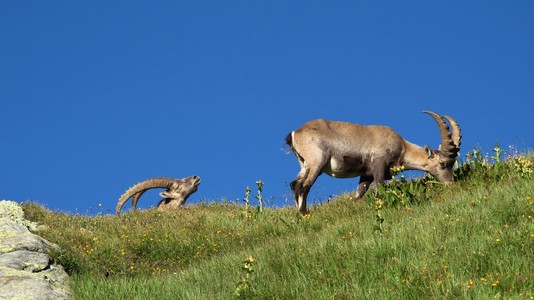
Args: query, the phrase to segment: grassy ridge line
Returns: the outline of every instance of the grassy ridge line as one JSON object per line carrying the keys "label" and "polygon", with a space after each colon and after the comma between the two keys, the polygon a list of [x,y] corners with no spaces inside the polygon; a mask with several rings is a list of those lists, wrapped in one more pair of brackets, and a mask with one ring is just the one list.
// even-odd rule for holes
{"label": "grassy ridge line", "polygon": [[[534,295],[534,246],[533,203],[534,187],[531,177],[519,176],[511,162],[476,169],[455,185],[444,187],[438,186],[425,190],[426,197],[432,201],[420,201],[394,206],[387,203],[379,209],[371,196],[365,202],[353,203],[350,194],[313,208],[311,215],[303,218],[296,216],[293,208],[267,209],[261,214],[246,213],[240,205],[217,205],[191,206],[175,212],[161,213],[149,211],[116,216],[84,217],[53,213],[32,204],[25,205],[26,217],[49,226],[50,230],[41,233],[65,249],[57,258],[73,275],[73,287],[78,299],[146,299],[150,298],[173,299],[228,299],[237,292],[244,298],[288,299],[367,298],[371,299],[410,298],[485,298],[497,296],[528,299]],[[254,270],[248,278],[243,269],[243,259],[248,256],[254,257]],[[375,229],[377,212],[384,221],[380,231]],[[244,280],[250,285],[239,292],[235,286]]]}

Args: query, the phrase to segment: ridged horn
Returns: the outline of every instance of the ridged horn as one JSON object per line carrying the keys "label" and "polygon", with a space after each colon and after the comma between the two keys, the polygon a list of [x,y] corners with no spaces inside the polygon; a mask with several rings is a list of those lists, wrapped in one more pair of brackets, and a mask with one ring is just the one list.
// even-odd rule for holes
{"label": "ridged horn", "polygon": [[459,149],[458,149],[453,141],[451,133],[449,127],[445,121],[443,117],[431,111],[422,111],[432,116],[435,120],[440,130],[441,142],[441,148],[440,150],[442,154],[452,160],[455,160]]}
{"label": "ridged horn", "polygon": [[162,177],[157,177],[159,178],[154,178],[143,181],[138,183],[131,187],[119,198],[118,203],[116,207],[116,215],[120,214],[122,208],[125,202],[132,197],[135,197],[136,202],[142,194],[146,191],[150,189],[157,188],[163,188],[167,189],[175,180],[170,178]]}
{"label": "ridged horn", "polygon": [[461,134],[461,130],[458,124],[455,119],[449,116],[445,115],[443,117],[448,120],[448,121],[451,125],[452,129],[452,138],[453,142],[458,150],[458,152],[460,148],[462,135]]}
{"label": "ridged horn", "polygon": [[137,209],[137,205],[138,201],[142,195],[147,191],[145,190],[143,191],[141,191],[135,194],[131,197],[132,201],[132,207],[135,211]]}

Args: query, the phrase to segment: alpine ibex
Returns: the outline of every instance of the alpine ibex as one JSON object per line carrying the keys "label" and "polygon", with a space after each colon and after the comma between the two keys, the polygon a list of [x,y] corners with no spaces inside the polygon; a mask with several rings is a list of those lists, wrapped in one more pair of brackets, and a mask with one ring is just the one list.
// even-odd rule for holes
{"label": "alpine ibex", "polygon": [[163,210],[169,208],[176,208],[184,204],[188,197],[196,191],[201,181],[198,176],[193,176],[182,179],[177,179],[162,177],[149,179],[136,184],[127,190],[120,198],[116,207],[116,214],[120,214],[123,205],[128,199],[132,198],[132,206],[135,210],[139,199],[147,190],[155,188],[163,188],[167,189],[159,194],[163,199],[158,204],[156,208],[159,210]]}
{"label": "alpine ibex", "polygon": [[[306,213],[306,202],[309,191],[319,175],[325,173],[333,177],[342,178],[351,178],[360,176],[360,180],[356,194],[356,199],[360,199],[365,193],[373,181],[380,185],[386,180],[392,178],[390,169],[395,166],[402,166],[407,170],[421,170],[430,173],[440,181],[447,183],[453,182],[453,166],[459,151],[461,136],[460,129],[456,121],[448,116],[442,116],[430,111],[423,111],[433,117],[439,126],[441,138],[441,144],[438,150],[432,150],[427,146],[421,147],[404,140],[398,133],[386,126],[367,126],[343,122],[320,119],[311,121],[287,135],[286,142],[297,157],[301,169],[296,178],[290,183],[295,199],[298,210],[302,215]],[[445,119],[449,122],[452,128],[451,133]]]}

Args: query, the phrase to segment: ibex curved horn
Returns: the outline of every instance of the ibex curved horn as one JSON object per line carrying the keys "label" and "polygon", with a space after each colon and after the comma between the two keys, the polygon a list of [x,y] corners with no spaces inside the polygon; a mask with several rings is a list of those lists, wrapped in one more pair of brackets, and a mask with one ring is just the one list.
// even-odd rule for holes
{"label": "ibex curved horn", "polygon": [[441,141],[441,145],[440,150],[443,156],[447,157],[451,160],[455,160],[458,154],[461,135],[460,134],[460,129],[458,125],[454,119],[450,117],[445,118],[451,123],[451,125],[453,128],[453,133],[451,134],[449,127],[445,121],[443,116],[441,116],[431,111],[422,111],[432,116],[435,120],[440,130]]}
{"label": "ibex curved horn", "polygon": [[157,188],[163,188],[167,189],[177,180],[173,179],[164,177],[157,177],[159,178],[154,178],[143,181],[136,184],[128,189],[120,198],[116,207],[116,214],[120,214],[122,208],[125,202],[129,199],[133,197],[133,202],[135,206],[139,198],[145,192],[150,189]]}
{"label": "ibex curved horn", "polygon": [[453,142],[458,150],[460,149],[461,141],[461,137],[462,137],[460,128],[458,124],[455,119],[449,116],[445,115],[443,117],[448,120],[452,127],[452,138]]}

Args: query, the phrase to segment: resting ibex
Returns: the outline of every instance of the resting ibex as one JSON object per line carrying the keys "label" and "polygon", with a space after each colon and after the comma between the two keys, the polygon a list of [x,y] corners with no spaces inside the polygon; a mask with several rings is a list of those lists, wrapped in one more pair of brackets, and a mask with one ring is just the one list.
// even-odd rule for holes
{"label": "resting ibex", "polygon": [[120,198],[116,207],[116,214],[120,214],[123,205],[128,199],[132,198],[132,206],[135,210],[139,199],[147,190],[155,188],[162,188],[167,189],[159,195],[164,198],[158,203],[157,208],[159,210],[170,208],[176,208],[184,204],[188,197],[196,191],[201,181],[198,176],[193,176],[182,179],[175,179],[162,177],[149,179],[136,184],[127,190]]}
{"label": "resting ibex", "polygon": [[[344,178],[351,178],[361,176],[356,195],[357,200],[363,196],[374,180],[378,185],[391,178],[390,169],[395,166],[402,166],[407,170],[421,170],[430,173],[440,181],[447,183],[453,182],[453,166],[459,151],[461,136],[459,127],[456,121],[448,116],[440,116],[433,112],[423,111],[433,117],[439,126],[441,138],[441,144],[438,150],[432,150],[427,146],[421,147],[405,140],[398,134],[390,128],[385,126],[365,126],[356,124],[319,119],[308,122],[299,129],[292,132],[286,137],[286,142],[297,158],[301,168],[296,179],[291,182],[290,186],[293,192],[298,210],[302,215],[306,213],[306,202],[309,191],[319,175],[325,173],[333,177]],[[445,119],[452,125],[451,133]]]}

